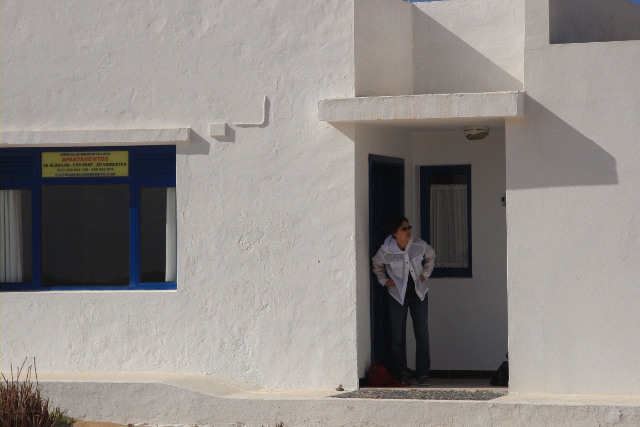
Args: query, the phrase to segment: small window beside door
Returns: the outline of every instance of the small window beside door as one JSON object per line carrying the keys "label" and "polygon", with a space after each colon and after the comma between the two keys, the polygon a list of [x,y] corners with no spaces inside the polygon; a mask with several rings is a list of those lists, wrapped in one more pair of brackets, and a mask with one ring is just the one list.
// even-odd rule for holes
{"label": "small window beside door", "polygon": [[422,235],[436,251],[436,261],[432,277],[472,277],[471,212],[471,165],[455,165],[453,166],[420,166],[421,222]]}

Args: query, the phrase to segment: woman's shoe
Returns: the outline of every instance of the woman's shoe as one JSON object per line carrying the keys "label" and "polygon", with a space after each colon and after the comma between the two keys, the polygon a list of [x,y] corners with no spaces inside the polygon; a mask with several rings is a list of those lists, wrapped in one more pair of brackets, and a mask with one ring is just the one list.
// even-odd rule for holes
{"label": "woman's shoe", "polygon": [[427,376],[422,376],[418,378],[418,385],[421,386],[430,386],[430,378]]}
{"label": "woman's shoe", "polygon": [[403,385],[410,385],[410,381],[412,376],[410,372],[408,371],[404,371],[400,374],[399,378],[399,382]]}

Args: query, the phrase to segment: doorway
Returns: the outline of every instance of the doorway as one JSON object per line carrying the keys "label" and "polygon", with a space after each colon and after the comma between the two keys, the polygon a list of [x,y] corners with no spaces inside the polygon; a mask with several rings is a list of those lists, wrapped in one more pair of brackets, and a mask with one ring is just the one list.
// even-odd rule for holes
{"label": "doorway", "polygon": [[[369,260],[373,257],[388,235],[387,226],[388,219],[394,215],[404,215],[405,198],[404,160],[400,158],[388,157],[370,154],[369,159],[369,219],[370,253]],[[388,322],[387,300],[389,296],[387,290],[378,283],[375,275],[370,273],[370,309],[371,361],[378,361],[386,366],[390,366],[390,359],[389,342],[390,336]]]}

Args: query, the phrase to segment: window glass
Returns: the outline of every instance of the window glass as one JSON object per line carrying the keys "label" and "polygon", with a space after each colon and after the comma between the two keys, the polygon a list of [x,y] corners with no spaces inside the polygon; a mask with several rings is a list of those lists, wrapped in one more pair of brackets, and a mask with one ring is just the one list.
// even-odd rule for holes
{"label": "window glass", "polygon": [[436,251],[436,260],[432,277],[471,277],[471,206],[470,165],[459,166],[427,166],[421,167],[421,220],[422,234]]}
{"label": "window glass", "polygon": [[42,185],[42,285],[47,286],[128,286],[130,270],[129,255],[129,186],[125,184],[74,184],[70,185]]}
{"label": "window glass", "polygon": [[142,188],[140,192],[140,282],[175,282],[176,259],[175,248],[176,243],[175,200],[175,187],[157,187],[153,188]]}
{"label": "window glass", "polygon": [[430,189],[430,228],[429,233],[432,245],[437,252],[436,267],[453,268],[468,268],[467,223],[467,184],[431,184]]}
{"label": "window glass", "polygon": [[32,229],[31,223],[32,209],[31,200],[32,194],[31,190],[11,189],[0,190],[0,283],[27,283],[31,281],[31,273],[32,263],[31,251]]}

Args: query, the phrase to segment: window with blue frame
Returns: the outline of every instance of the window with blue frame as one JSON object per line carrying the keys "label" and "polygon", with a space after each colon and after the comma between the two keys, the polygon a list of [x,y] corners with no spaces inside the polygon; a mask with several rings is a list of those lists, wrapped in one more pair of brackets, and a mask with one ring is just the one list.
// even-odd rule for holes
{"label": "window with blue frame", "polygon": [[7,148],[0,151],[0,290],[145,289],[176,289],[176,146],[136,146],[132,147],[52,148]]}
{"label": "window with blue frame", "polygon": [[420,166],[421,200],[421,228],[423,237],[433,246],[436,252],[436,260],[432,277],[472,277],[471,212],[471,165],[456,165],[454,166]]}

